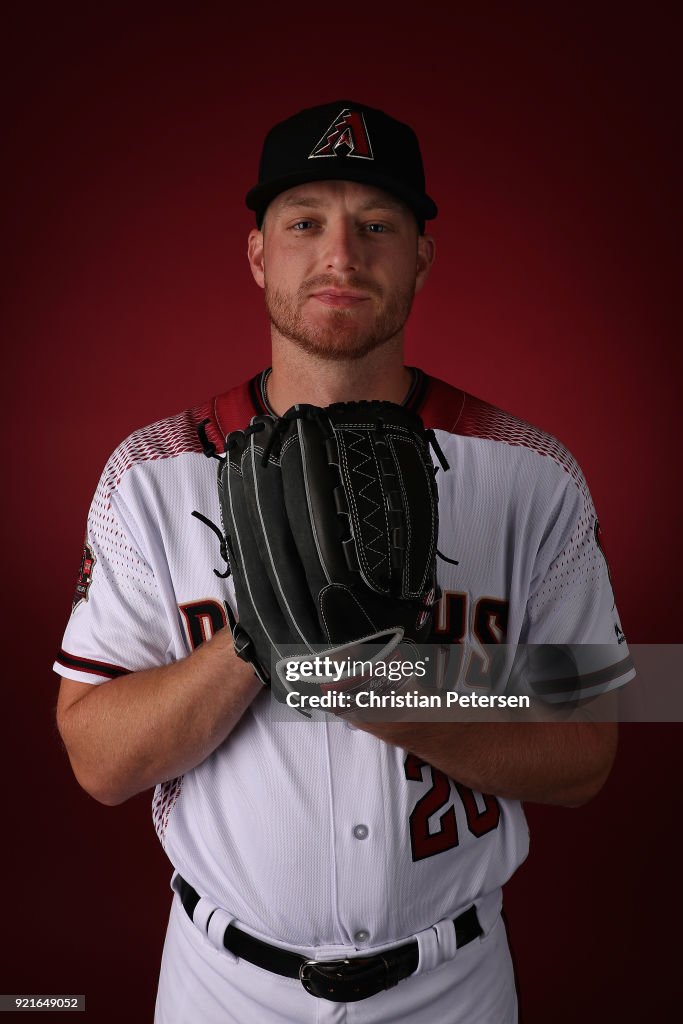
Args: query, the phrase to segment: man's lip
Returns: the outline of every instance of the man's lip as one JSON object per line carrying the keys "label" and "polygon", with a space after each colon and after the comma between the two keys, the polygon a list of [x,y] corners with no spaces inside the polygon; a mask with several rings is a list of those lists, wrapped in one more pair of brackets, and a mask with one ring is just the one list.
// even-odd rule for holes
{"label": "man's lip", "polygon": [[312,293],[312,297],[316,298],[322,301],[327,301],[331,303],[347,303],[351,304],[367,300],[370,297],[366,294],[336,289],[324,289],[317,292]]}

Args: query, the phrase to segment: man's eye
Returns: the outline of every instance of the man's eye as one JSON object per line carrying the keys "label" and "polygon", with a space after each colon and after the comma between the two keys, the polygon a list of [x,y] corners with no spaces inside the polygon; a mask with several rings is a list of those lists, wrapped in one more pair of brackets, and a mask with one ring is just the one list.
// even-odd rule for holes
{"label": "man's eye", "polygon": [[373,223],[366,225],[368,229],[371,233],[385,233],[387,229],[385,224],[377,223]]}
{"label": "man's eye", "polygon": [[310,220],[301,220],[292,225],[294,231],[304,231],[308,227],[312,226],[313,222]]}

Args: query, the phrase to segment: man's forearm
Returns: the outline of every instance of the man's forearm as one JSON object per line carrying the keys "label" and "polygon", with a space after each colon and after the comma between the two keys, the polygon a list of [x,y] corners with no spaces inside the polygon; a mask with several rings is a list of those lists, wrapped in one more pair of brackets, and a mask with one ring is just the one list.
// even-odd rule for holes
{"label": "man's forearm", "polygon": [[607,778],[615,756],[617,743],[617,725],[611,722],[509,723],[444,722],[440,723],[356,722],[357,726],[388,742],[406,749],[463,784],[478,791],[519,800],[570,806],[581,805],[594,796]]}
{"label": "man's forearm", "polygon": [[65,697],[63,685],[57,710],[58,726],[69,755],[75,775],[82,786],[102,803],[115,804],[158,783],[188,771],[206,758],[230,733],[252,700],[263,688],[248,665],[235,656],[229,631],[224,629],[190,656],[173,664],[124,676],[91,688],[70,703]]}

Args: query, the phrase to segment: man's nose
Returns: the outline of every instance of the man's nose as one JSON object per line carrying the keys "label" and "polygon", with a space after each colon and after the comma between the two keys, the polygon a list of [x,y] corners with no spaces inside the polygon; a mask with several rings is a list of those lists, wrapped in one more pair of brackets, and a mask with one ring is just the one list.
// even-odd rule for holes
{"label": "man's nose", "polygon": [[340,218],[329,222],[325,231],[325,243],[324,256],[326,268],[341,273],[356,271],[360,266],[362,259],[360,246],[361,242],[355,226],[349,219]]}

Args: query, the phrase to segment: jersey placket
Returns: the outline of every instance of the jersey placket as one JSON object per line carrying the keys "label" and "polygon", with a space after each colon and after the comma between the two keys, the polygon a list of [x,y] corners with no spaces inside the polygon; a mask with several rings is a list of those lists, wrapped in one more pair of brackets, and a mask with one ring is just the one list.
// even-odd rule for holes
{"label": "jersey placket", "polygon": [[366,733],[345,722],[332,722],[328,728],[329,757],[332,795],[335,809],[332,836],[337,888],[338,915],[342,931],[341,940],[361,950],[386,940],[382,919],[382,906],[386,905],[385,882],[387,878],[387,843],[382,786],[372,781],[380,778],[383,758],[380,743]]}

